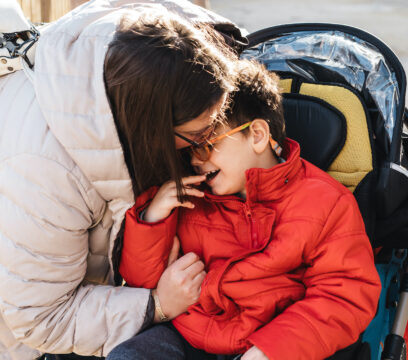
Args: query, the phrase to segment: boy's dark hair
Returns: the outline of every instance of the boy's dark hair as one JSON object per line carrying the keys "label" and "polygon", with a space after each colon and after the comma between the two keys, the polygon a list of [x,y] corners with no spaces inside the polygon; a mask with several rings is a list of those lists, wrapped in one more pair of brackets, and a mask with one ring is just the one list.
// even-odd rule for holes
{"label": "boy's dark hair", "polygon": [[283,148],[286,138],[285,125],[283,113],[282,98],[279,88],[279,77],[274,73],[270,72],[261,64],[253,61],[245,60],[240,60],[236,62],[238,82],[237,80],[237,90],[231,94],[231,104],[226,114],[229,125],[238,126],[258,118],[263,119],[269,123],[270,132],[274,140]]}

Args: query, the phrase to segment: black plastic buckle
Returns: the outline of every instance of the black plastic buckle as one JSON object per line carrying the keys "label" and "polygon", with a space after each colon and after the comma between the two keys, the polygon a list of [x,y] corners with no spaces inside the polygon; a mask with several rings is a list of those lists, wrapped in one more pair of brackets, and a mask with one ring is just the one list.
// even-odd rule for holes
{"label": "black plastic buckle", "polygon": [[[28,50],[38,41],[40,34],[36,28],[33,25],[30,30],[25,31],[21,32],[7,33],[3,33],[2,36],[0,34],[0,49],[5,48],[9,51],[9,56],[0,56],[5,58],[12,59],[18,57],[22,57],[32,69],[33,65],[30,61],[27,55]],[[23,40],[23,42],[18,42],[19,40]]]}

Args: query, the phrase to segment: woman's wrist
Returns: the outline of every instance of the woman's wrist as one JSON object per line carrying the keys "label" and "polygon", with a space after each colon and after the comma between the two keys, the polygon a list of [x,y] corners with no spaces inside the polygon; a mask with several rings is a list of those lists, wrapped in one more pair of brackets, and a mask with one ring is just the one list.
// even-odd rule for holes
{"label": "woman's wrist", "polygon": [[154,318],[154,322],[157,323],[163,322],[169,320],[168,316],[163,312],[163,310],[161,306],[160,300],[157,293],[156,289],[155,289],[153,290],[152,291],[152,295],[154,299],[155,311]]}

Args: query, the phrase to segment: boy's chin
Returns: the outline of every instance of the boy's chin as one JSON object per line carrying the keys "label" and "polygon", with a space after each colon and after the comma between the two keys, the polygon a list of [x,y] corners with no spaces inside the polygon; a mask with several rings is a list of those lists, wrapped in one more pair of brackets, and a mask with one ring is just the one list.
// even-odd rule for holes
{"label": "boy's chin", "polygon": [[212,189],[212,193],[215,195],[221,196],[226,195],[225,193],[221,191],[222,192]]}
{"label": "boy's chin", "polygon": [[220,196],[235,195],[238,193],[231,190],[226,189],[218,188],[215,186],[211,188],[212,193],[215,195]]}
{"label": "boy's chin", "polygon": [[209,188],[211,188],[211,190],[212,194],[222,196],[222,195],[226,195],[226,192],[219,188],[220,187],[214,186]]}

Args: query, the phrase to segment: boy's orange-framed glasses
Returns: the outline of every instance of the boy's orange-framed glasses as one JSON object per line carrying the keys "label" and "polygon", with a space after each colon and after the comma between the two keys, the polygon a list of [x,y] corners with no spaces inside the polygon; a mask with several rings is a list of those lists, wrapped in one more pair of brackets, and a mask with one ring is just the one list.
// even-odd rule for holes
{"label": "boy's orange-framed glasses", "polygon": [[[182,134],[175,133],[176,136],[191,144],[189,148],[193,155],[197,157],[200,161],[207,161],[210,157],[216,143],[222,140],[227,137],[243,130],[247,128],[251,125],[252,121],[250,121],[229,131],[225,133],[208,140],[203,141],[202,143],[198,143],[181,135]],[[270,134],[270,139],[269,139],[271,147],[278,157],[281,155],[282,149],[276,141],[275,141]]]}

